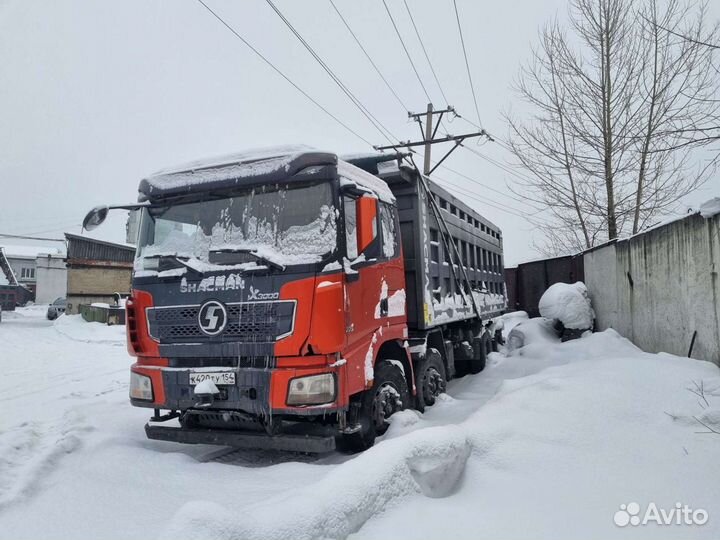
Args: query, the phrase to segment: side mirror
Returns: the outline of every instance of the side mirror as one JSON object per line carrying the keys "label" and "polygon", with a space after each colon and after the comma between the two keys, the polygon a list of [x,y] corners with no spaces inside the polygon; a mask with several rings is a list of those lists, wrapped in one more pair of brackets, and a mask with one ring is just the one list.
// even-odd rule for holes
{"label": "side mirror", "polygon": [[356,199],[357,241],[357,250],[358,254],[363,253],[377,236],[377,223],[378,203],[376,198],[364,196]]}
{"label": "side mirror", "polygon": [[82,224],[83,229],[88,231],[92,231],[104,222],[106,218],[109,211],[109,206],[98,206],[89,211],[85,217]]}

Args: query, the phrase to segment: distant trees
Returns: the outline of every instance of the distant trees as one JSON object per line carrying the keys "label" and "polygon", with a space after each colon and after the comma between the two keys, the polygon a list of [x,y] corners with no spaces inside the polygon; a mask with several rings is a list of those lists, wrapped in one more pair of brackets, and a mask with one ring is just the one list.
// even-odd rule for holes
{"label": "distant trees", "polygon": [[548,208],[553,216],[552,225],[542,225],[548,243],[542,249],[549,253],[587,248],[623,233],[640,231],[674,208],[678,200],[706,181],[713,172],[717,160],[704,161],[693,159],[697,146],[711,142],[703,135],[720,111],[718,70],[712,61],[717,30],[706,28],[704,4],[698,7],[675,0],[571,0],[567,29],[556,21],[544,27],[530,63],[522,69],[515,88],[520,98],[530,106],[532,114],[520,120],[509,117],[509,143],[518,164],[529,172],[529,180],[514,187],[516,193]]}

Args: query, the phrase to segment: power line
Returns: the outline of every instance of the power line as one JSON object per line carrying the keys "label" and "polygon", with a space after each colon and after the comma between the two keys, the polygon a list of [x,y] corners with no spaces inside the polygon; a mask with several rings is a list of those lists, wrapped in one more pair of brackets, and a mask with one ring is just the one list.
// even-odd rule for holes
{"label": "power line", "polygon": [[526,217],[520,211],[493,199],[487,197],[483,195],[482,198],[472,191],[461,187],[444,178],[442,178],[435,176],[434,180],[440,185],[450,190],[454,190],[463,194],[466,196],[475,198],[479,201],[489,205],[499,210],[521,217]]}
{"label": "power line", "polygon": [[442,181],[438,183],[450,191],[454,190],[456,195],[463,197],[468,197],[482,204],[489,206],[498,210],[521,218],[536,226],[544,225],[549,225],[550,223],[544,220],[536,219],[531,219],[532,215],[524,214],[520,212],[512,210],[509,210],[500,206],[496,206],[496,204],[503,204],[496,201],[489,200],[485,197],[478,197],[476,194],[453,185],[446,180],[435,177]]}
{"label": "power line", "polygon": [[487,162],[501,169],[507,173],[523,181],[528,182],[534,181],[529,177],[515,171],[514,171],[507,166],[485,155],[470,147],[463,145],[463,148],[468,151]]}
{"label": "power line", "polygon": [[525,219],[531,223],[535,224],[528,215],[497,205],[497,201],[488,200],[486,197],[479,197],[475,194],[467,190],[462,189],[443,179],[439,179],[438,184],[444,187],[459,197],[466,197],[505,213]]}
{"label": "power line", "polygon": [[[511,152],[515,152],[514,151],[511,146],[501,138],[494,134],[488,133],[489,139],[492,142],[496,142],[502,147]],[[456,112],[455,117],[460,119],[472,126],[479,129],[482,129],[478,124],[462,116]]]}
{"label": "power line", "polygon": [[419,41],[424,54],[432,73],[436,83],[447,106],[450,103],[447,99],[431,61],[428,54],[413,16],[408,5],[407,0],[403,0],[405,6],[416,34]]}
{"label": "power line", "polygon": [[68,228],[75,226],[80,226],[81,223],[73,220],[72,222],[66,222],[59,224],[54,228],[47,228],[40,230],[35,230],[30,232],[20,233],[26,235],[31,235],[44,234],[59,231],[63,231]]}
{"label": "power line", "polygon": [[478,121],[481,127],[482,123],[480,116],[478,104],[470,69],[464,38],[460,21],[460,18],[457,6],[457,1],[453,0],[454,9],[455,13],[462,46],[463,53],[464,57],[471,90],[473,98]]}
{"label": "power line", "polygon": [[432,102],[428,92],[411,57],[409,52],[401,35],[390,10],[387,4],[386,0],[382,0],[386,11],[389,17],[395,31],[399,39],[408,59],[424,93],[426,95],[428,102]]}
{"label": "power line", "polygon": [[317,107],[343,127],[348,131],[367,144],[367,145],[372,146],[370,142],[359,134],[318,102],[313,98],[286,75],[269,60],[257,49],[244,38],[231,26],[202,0],[197,0],[200,4],[252,51],[257,56],[297,90],[299,92]]}
{"label": "power line", "polygon": [[272,0],[265,0],[285,24],[326,72],[330,77],[360,111],[373,125],[380,133],[385,138],[398,140],[362,103],[348,88],[302,36],[274,3]]}
{"label": "power line", "polygon": [[[492,164],[518,179],[532,184],[536,183],[536,180],[530,177],[512,170],[505,165],[483,154],[472,148],[463,145],[463,148],[469,151],[478,157]],[[579,199],[591,205],[596,205],[597,203],[579,194],[578,195]]]}
{"label": "power line", "polygon": [[[490,198],[484,195],[480,199],[475,192],[456,186],[453,182],[435,175],[432,180],[439,180],[438,184],[450,189],[454,189],[458,191],[464,191],[465,195],[477,201],[497,209],[524,219],[538,227],[539,223],[529,218],[537,215],[544,210],[538,209],[529,204],[522,201],[516,201],[528,206],[535,211],[529,214],[525,211],[508,205]],[[475,179],[448,167],[443,165],[444,168],[474,183],[508,197],[509,196],[491,187],[486,185]],[[546,220],[544,224],[549,224]]]}
{"label": "power line", "polygon": [[41,237],[29,236],[22,235],[4,234],[0,234],[0,238],[24,239],[27,240],[52,241],[50,242],[65,242],[65,239],[57,239]]}
{"label": "power line", "polygon": [[[511,199],[515,201],[520,204],[526,205],[536,211],[541,211],[536,208],[532,205],[521,200],[518,200],[507,194],[501,191],[478,180],[449,167],[445,165],[441,165],[442,168],[459,176],[488,190],[492,191],[500,195]],[[523,211],[519,209],[515,210]]]}
{"label": "power line", "polygon": [[353,38],[377,73],[401,106],[405,111],[409,111],[409,109],[404,103],[377,66],[348,23],[335,4],[333,0],[329,0],[332,6]]}

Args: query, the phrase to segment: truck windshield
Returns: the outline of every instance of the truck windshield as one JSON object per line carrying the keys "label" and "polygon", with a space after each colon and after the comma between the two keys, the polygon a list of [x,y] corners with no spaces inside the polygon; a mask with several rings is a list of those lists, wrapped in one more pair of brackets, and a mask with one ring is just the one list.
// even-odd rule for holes
{"label": "truck windshield", "polygon": [[320,262],[335,250],[337,245],[336,213],[333,202],[333,191],[329,182],[299,187],[282,185],[264,186],[230,197],[144,209],[140,225],[135,270],[158,270],[158,259],[169,257],[184,260],[206,270],[216,265],[243,264],[250,266],[263,265],[263,260],[277,267]]}

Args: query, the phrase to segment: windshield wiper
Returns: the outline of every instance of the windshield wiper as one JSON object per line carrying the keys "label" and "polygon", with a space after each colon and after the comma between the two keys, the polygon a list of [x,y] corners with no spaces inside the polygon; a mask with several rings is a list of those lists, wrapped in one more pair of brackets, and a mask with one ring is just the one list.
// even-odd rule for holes
{"label": "windshield wiper", "polygon": [[274,261],[260,254],[255,250],[251,248],[219,248],[210,250],[209,253],[221,253],[244,254],[248,254],[260,261],[277,270],[281,271],[285,271],[285,266]]}
{"label": "windshield wiper", "polygon": [[182,266],[190,270],[194,273],[200,277],[203,277],[204,273],[186,261],[189,259],[184,259],[176,255],[159,255],[149,255],[142,258],[147,259],[159,259],[168,258],[173,260]]}

